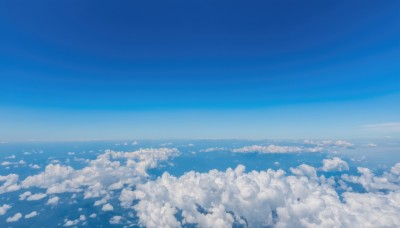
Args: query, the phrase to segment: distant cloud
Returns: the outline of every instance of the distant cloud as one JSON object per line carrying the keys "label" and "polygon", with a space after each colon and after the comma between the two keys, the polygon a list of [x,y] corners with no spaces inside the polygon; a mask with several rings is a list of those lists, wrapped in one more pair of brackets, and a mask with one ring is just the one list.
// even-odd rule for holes
{"label": "distant cloud", "polygon": [[354,144],[344,140],[312,140],[306,139],[308,140],[304,140],[304,144],[306,144],[320,146],[326,147],[327,146],[344,147],[353,147],[354,145]]}
{"label": "distant cloud", "polygon": [[53,197],[49,199],[48,200],[47,204],[50,205],[57,205],[59,201],[59,197],[55,196],[56,197]]}
{"label": "distant cloud", "polygon": [[331,159],[323,159],[323,165],[321,168],[321,170],[326,172],[331,171],[345,171],[349,170],[349,166],[348,166],[347,162],[344,161],[338,157],[335,157]]}
{"label": "distant cloud", "polygon": [[317,176],[316,169],[313,167],[309,165],[305,164],[302,164],[296,168],[290,168],[290,170],[294,175],[299,176],[306,176],[313,179],[317,178]]}
{"label": "distant cloud", "polygon": [[0,215],[4,215],[11,207],[11,206],[7,204],[2,204],[4,205],[0,206]]}
{"label": "distant cloud", "polygon": [[369,143],[364,146],[368,147],[376,147],[377,145],[373,143]]}
{"label": "distant cloud", "polygon": [[400,122],[383,122],[385,123],[370,124],[362,126],[365,128],[372,129],[388,130],[393,131],[400,131]]}
{"label": "distant cloud", "polygon": [[108,203],[104,205],[103,204],[102,211],[113,211],[114,208],[113,207],[111,204]]}
{"label": "distant cloud", "polygon": [[212,148],[208,148],[200,150],[199,152],[208,152],[221,151],[226,150],[226,148],[220,147],[210,147]]}
{"label": "distant cloud", "polygon": [[18,184],[19,176],[16,174],[10,174],[6,176],[0,176],[0,184],[2,183],[4,184],[0,185],[0,194],[2,194],[8,192],[16,191],[20,189],[20,187]]}
{"label": "distant cloud", "polygon": [[26,215],[25,214],[25,219],[33,218],[34,217],[38,215],[37,211],[34,211],[30,213]]}
{"label": "distant cloud", "polygon": [[74,226],[78,224],[79,222],[79,220],[78,219],[74,220],[69,220],[67,219],[63,222],[65,222],[63,226],[67,227],[72,226]]}
{"label": "distant cloud", "polygon": [[110,224],[115,224],[113,225],[120,224],[121,224],[121,220],[124,218],[121,216],[113,216],[109,221]]}
{"label": "distant cloud", "polygon": [[20,213],[16,213],[14,216],[10,217],[7,218],[6,222],[11,223],[11,222],[15,222],[19,221],[22,217],[22,214]]}
{"label": "distant cloud", "polygon": [[342,179],[348,182],[355,183],[362,185],[366,191],[371,192],[378,192],[384,190],[393,191],[397,191],[400,198],[400,163],[398,163],[391,168],[390,172],[386,172],[381,175],[383,176],[376,176],[370,169],[363,167],[358,167],[357,170],[362,175],[358,176],[344,174],[342,175]]}
{"label": "distant cloud", "polygon": [[265,146],[257,145],[253,145],[251,146],[247,146],[240,148],[231,150],[234,152],[239,153],[251,153],[255,152],[262,153],[289,153],[308,152],[320,152],[324,149],[320,147],[310,148],[306,148],[298,146],[283,146],[271,145]]}
{"label": "distant cloud", "polygon": [[37,194],[33,194],[29,196],[28,196],[26,200],[31,201],[41,200],[42,199],[46,197],[48,195],[43,193],[39,193]]}

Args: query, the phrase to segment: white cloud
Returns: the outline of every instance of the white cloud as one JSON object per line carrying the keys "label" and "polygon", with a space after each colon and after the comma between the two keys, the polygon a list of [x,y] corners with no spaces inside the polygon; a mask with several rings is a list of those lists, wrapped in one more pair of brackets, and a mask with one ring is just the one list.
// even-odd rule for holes
{"label": "white cloud", "polygon": [[314,145],[324,147],[330,146],[339,147],[352,147],[355,145],[352,143],[348,142],[344,140],[319,140],[321,141],[315,140],[310,140],[306,139],[308,140],[304,140],[304,144]]}
{"label": "white cloud", "polygon": [[[179,154],[176,149],[142,149],[132,152],[121,152],[107,151],[88,163],[86,167],[78,169],[58,164],[50,164],[39,174],[28,177],[19,184],[17,175],[0,176],[0,183],[4,182],[0,189],[0,194],[14,189],[35,187],[46,189],[46,193],[33,194],[29,191],[22,193],[19,199],[42,199],[49,194],[68,192],[81,192],[84,198],[98,197],[95,204],[102,205],[102,211],[111,211],[115,208],[107,202],[117,196],[123,208],[135,209],[141,225],[148,227],[177,227],[189,224],[194,224],[200,227],[230,227],[240,225],[250,227],[270,226],[277,227],[353,227],[355,223],[361,227],[400,227],[400,162],[380,176],[374,175],[371,170],[359,167],[359,176],[342,175],[343,179],[326,178],[318,175],[315,168],[305,164],[290,169],[292,174],[287,174],[282,170],[251,171],[245,173],[245,167],[240,165],[234,169],[223,171],[212,170],[206,173],[201,173],[192,171],[178,177],[166,173],[154,180],[150,180],[147,171],[156,167],[159,163]],[[339,158],[323,160],[322,170],[346,170],[345,162]],[[347,192],[340,195],[335,191],[340,188],[348,192],[347,182],[360,183],[369,193],[357,193]],[[261,151],[279,151],[277,153],[295,153],[297,147],[288,147],[275,146],[270,148],[261,146]],[[82,215],[74,220],[64,219],[64,226],[76,226],[79,222],[85,223],[86,217]],[[110,224],[120,224],[130,219],[116,215],[109,220]],[[55,205],[59,198],[55,196],[48,200],[47,204]],[[4,208],[5,214],[8,209],[5,203],[0,209]],[[89,218],[94,218],[97,214],[91,214]],[[303,151],[310,148],[298,147]],[[244,150],[250,152],[251,147]]]}
{"label": "white cloud", "polygon": [[25,214],[25,219],[33,218],[34,217],[38,215],[37,211],[34,211],[30,213],[26,215]]}
{"label": "white cloud", "polygon": [[30,164],[29,167],[33,169],[40,169],[40,166],[36,164]]}
{"label": "white cloud", "polygon": [[208,152],[221,151],[226,150],[226,148],[220,147],[211,147],[213,148],[208,148],[200,150],[200,152]]}
{"label": "white cloud", "polygon": [[121,216],[113,216],[109,221],[110,224],[115,224],[113,225],[117,224],[121,224],[121,220],[124,218]]}
{"label": "white cloud", "polygon": [[20,187],[18,184],[18,182],[19,176],[15,174],[8,174],[10,175],[2,176],[0,174],[0,183],[4,182],[3,183],[0,187],[0,194],[2,194],[8,192],[16,191],[20,189]]}
{"label": "white cloud", "polygon": [[53,194],[67,192],[79,192],[84,191],[84,198],[98,197],[106,195],[109,190],[114,190],[121,189],[124,185],[132,186],[148,177],[147,170],[151,168],[155,168],[160,161],[166,160],[179,154],[178,150],[174,148],[161,148],[159,149],[142,149],[132,152],[121,152],[107,151],[103,154],[99,155],[95,160],[90,161],[88,166],[80,170],[76,170],[71,167],[58,164],[51,164],[47,165],[44,171],[36,175],[30,176],[23,180],[21,184],[23,188],[37,187],[47,189],[47,194]]}
{"label": "white cloud", "polygon": [[400,122],[383,122],[385,123],[370,124],[362,126],[365,128],[374,129],[391,130],[400,130]]}
{"label": "white cloud", "polygon": [[342,179],[348,182],[355,183],[362,185],[364,189],[370,192],[378,192],[383,190],[394,191],[400,191],[400,163],[398,163],[391,168],[390,172],[386,172],[381,175],[383,176],[376,176],[370,169],[362,167],[357,167],[358,173],[362,174],[358,176],[344,174],[342,175]]}
{"label": "white cloud", "polygon": [[349,170],[349,166],[348,166],[347,162],[344,161],[338,157],[335,157],[331,159],[323,159],[323,167],[321,167],[321,170],[324,171],[328,172],[329,171],[342,171]]}
{"label": "white cloud", "polygon": [[20,213],[16,213],[14,216],[10,217],[9,216],[6,220],[6,222],[11,223],[11,222],[15,222],[19,221],[22,217],[22,214]]}
{"label": "white cloud", "polygon": [[239,153],[251,153],[255,152],[262,153],[289,153],[308,152],[321,152],[323,148],[319,147],[311,148],[307,148],[296,146],[279,146],[273,145],[263,146],[257,145],[253,145],[251,146],[247,146],[240,148],[231,150],[234,152]]}
{"label": "white cloud", "polygon": [[[206,173],[190,172],[179,177],[175,177],[165,173],[156,180],[137,185],[135,190],[125,188],[120,196],[121,206],[135,209],[142,225],[148,227],[177,227],[187,224],[196,224],[200,227],[231,227],[235,224],[250,227],[270,226],[279,227],[352,227],[356,224],[360,227],[400,227],[400,192],[378,193],[344,193],[342,201],[335,189],[335,182],[333,178],[327,179],[323,176],[317,178],[314,166],[303,165],[291,170],[297,176],[288,176],[281,170],[253,171],[246,173],[244,166],[239,166],[234,170],[228,169],[224,172],[213,170]],[[175,216],[178,212],[182,218],[181,222]],[[140,201],[132,206],[132,201]],[[393,170],[397,172],[397,167]]]}
{"label": "white cloud", "polygon": [[14,164],[8,161],[4,161],[0,164],[3,166],[6,166]]}
{"label": "white cloud", "polygon": [[395,164],[391,169],[390,172],[393,174],[398,176],[399,178],[400,176],[400,163]]}
{"label": "white cloud", "polygon": [[111,204],[108,203],[102,206],[102,211],[113,211],[114,208],[113,207]]}
{"label": "white cloud", "polygon": [[59,197],[55,196],[53,197],[49,199],[48,198],[47,204],[50,205],[57,205],[59,201]]}
{"label": "white cloud", "polygon": [[290,170],[294,175],[301,176],[307,176],[307,177],[316,179],[317,178],[317,174],[315,168],[309,165],[305,164],[302,164],[296,168],[290,168]]}
{"label": "white cloud", "polygon": [[26,200],[29,201],[35,201],[40,200],[46,197],[47,195],[48,194],[40,193],[36,193],[38,194],[33,194],[29,196],[28,196]]}
{"label": "white cloud", "polygon": [[96,218],[97,216],[97,214],[93,213],[88,217],[92,218]]}
{"label": "white cloud", "polygon": [[27,191],[19,195],[19,200],[24,200],[29,196],[33,194],[29,191]]}
{"label": "white cloud", "polygon": [[7,159],[15,159],[17,157],[15,155],[11,155],[11,156],[4,157]]}
{"label": "white cloud", "polygon": [[0,206],[0,215],[4,215],[11,207],[11,206],[7,204],[2,204],[4,205]]}
{"label": "white cloud", "polygon": [[18,163],[18,164],[23,165],[27,164],[26,163],[24,160],[20,160]]}
{"label": "white cloud", "polygon": [[366,144],[366,147],[376,147],[377,145],[373,143],[370,143]]}
{"label": "white cloud", "polygon": [[64,225],[62,225],[66,227],[73,226],[74,226],[78,224],[79,222],[79,220],[78,219],[74,220],[70,220],[66,219]]}

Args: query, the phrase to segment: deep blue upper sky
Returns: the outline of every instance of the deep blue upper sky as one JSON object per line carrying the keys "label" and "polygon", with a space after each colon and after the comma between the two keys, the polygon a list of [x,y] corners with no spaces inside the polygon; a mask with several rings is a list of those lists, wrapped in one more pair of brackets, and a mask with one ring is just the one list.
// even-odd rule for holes
{"label": "deep blue upper sky", "polygon": [[[357,102],[388,96],[399,95],[400,89],[400,1],[287,1],[283,0],[255,1],[209,1],[205,0],[185,1],[85,1],[76,0],[60,1],[33,1],[5,0],[0,3],[0,109],[7,109],[8,122],[20,122],[22,117],[13,119],[13,109],[36,111],[94,111],[98,112],[121,111],[151,111],[158,112],[180,110],[236,110],[261,109],[287,105],[318,104],[329,102]],[[368,122],[387,121],[398,121],[398,119],[372,119]],[[388,102],[388,107],[396,106],[396,96]]]}

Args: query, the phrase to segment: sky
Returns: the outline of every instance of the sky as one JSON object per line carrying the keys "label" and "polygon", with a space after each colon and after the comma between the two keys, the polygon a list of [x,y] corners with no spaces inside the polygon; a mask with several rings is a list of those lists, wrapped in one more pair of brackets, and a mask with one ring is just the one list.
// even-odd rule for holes
{"label": "sky", "polygon": [[212,138],[315,138],[400,137],[400,1],[394,1],[233,1],[105,1],[11,1],[0,2],[0,141],[101,139]]}

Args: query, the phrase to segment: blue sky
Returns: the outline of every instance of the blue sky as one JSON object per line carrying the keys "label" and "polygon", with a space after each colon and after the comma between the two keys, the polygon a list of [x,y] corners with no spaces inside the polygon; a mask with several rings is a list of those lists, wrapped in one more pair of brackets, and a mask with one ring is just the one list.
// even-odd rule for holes
{"label": "blue sky", "polygon": [[135,138],[249,138],[368,137],[399,136],[400,96],[400,3],[396,1],[154,1],[39,1],[3,1],[0,5],[0,140],[48,139],[52,140],[102,138],[106,139]]}

